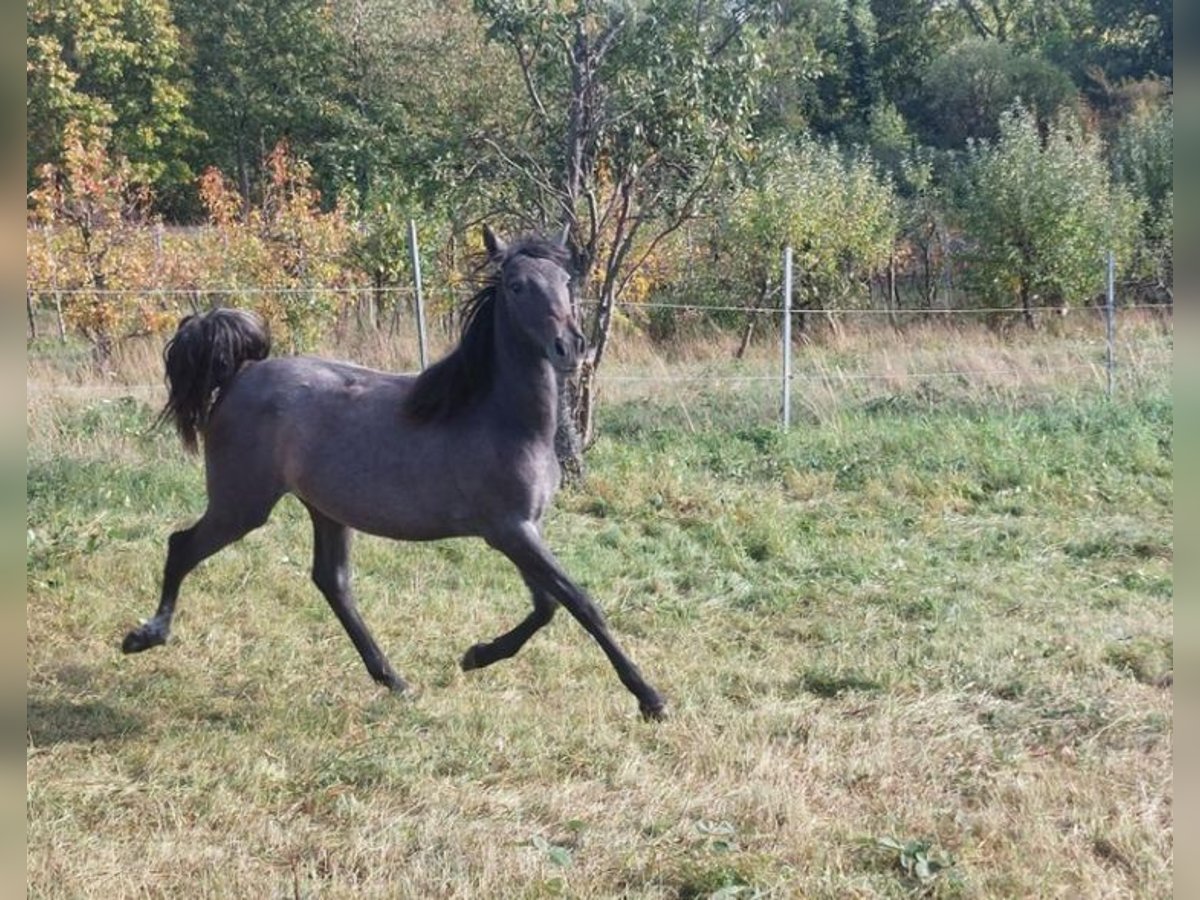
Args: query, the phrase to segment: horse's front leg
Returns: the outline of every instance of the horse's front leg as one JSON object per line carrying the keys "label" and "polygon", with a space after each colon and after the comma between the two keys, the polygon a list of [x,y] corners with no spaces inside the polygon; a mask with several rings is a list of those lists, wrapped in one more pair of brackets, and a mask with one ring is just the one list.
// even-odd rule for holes
{"label": "horse's front leg", "polygon": [[666,701],[644,678],[636,666],[611,635],[600,609],[566,574],[552,554],[542,542],[535,526],[530,522],[521,522],[487,536],[488,543],[503,553],[517,566],[528,584],[559,602],[595,639],[612,664],[620,680],[637,699],[642,715],[649,719],[663,719],[666,714]]}
{"label": "horse's front leg", "polygon": [[515,655],[534,634],[551,621],[558,604],[549,594],[527,581],[531,592],[534,609],[528,616],[509,631],[489,642],[481,642],[470,647],[462,657],[461,666],[464,671],[482,668]]}

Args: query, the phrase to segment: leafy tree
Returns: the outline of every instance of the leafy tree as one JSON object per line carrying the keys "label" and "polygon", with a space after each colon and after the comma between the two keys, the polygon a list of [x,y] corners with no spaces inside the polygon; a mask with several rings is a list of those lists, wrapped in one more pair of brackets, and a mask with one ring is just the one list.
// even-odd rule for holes
{"label": "leafy tree", "polygon": [[524,81],[528,126],[516,134],[481,134],[479,142],[520,186],[523,202],[538,210],[539,225],[561,228],[577,258],[585,291],[598,299],[592,326],[593,360],[582,372],[575,411],[577,424],[585,440],[591,436],[594,407],[593,380],[610,336],[615,304],[634,275],[662,241],[698,212],[722,168],[741,149],[755,105],[760,58],[748,24],[751,5],[698,5],[690,0],[650,0],[641,4],[579,0],[571,3],[476,0],[477,9],[489,27],[488,35],[511,53]]}
{"label": "leafy tree", "polygon": [[107,369],[117,342],[126,335],[157,328],[154,311],[139,304],[126,290],[143,288],[156,274],[148,224],[149,194],[144,185],[137,185],[131,165],[125,159],[111,157],[102,138],[73,122],[65,126],[61,164],[45,163],[39,170],[39,184],[30,194],[31,223],[42,230],[42,240],[27,241],[27,279],[31,285],[52,286],[58,302],[61,321],[84,335],[92,346],[95,363]]}
{"label": "leafy tree", "polygon": [[334,195],[336,163],[325,149],[344,126],[343,112],[336,100],[337,81],[334,64],[335,41],[328,4],[321,0],[281,0],[267,5],[256,0],[176,0],[176,18],[190,45],[194,91],[193,116],[204,137],[192,144],[188,157],[197,171],[213,165],[232,176],[247,207],[269,178],[262,166],[267,154],[280,140],[287,139],[294,153],[312,162],[328,198]]}
{"label": "leafy tree", "polygon": [[26,111],[27,149],[27,188],[32,189],[38,183],[38,172],[47,162],[61,168],[67,159],[66,135],[95,149],[98,142],[107,146],[107,153],[128,161],[130,178],[164,188],[189,181],[192,174],[180,161],[185,144],[196,136],[187,114],[188,96],[180,37],[166,0],[29,0],[27,7],[27,78]]}
{"label": "leafy tree", "polygon": [[1039,306],[1062,308],[1085,303],[1103,288],[1104,254],[1111,249],[1123,267],[1131,262],[1142,207],[1123,186],[1113,183],[1098,138],[1085,132],[1067,115],[1052,124],[1044,141],[1034,114],[1017,106],[1002,116],[998,140],[973,142],[968,149],[967,188],[960,213],[973,247],[966,276],[978,299],[999,306],[1016,305],[1031,328],[1035,325],[1034,309]]}
{"label": "leafy tree", "polygon": [[937,147],[961,149],[968,139],[994,139],[999,136],[999,124],[1003,112],[1019,101],[1034,113],[1043,128],[1076,100],[1077,92],[1069,77],[1050,63],[1038,57],[1016,52],[1006,45],[993,40],[971,38],[953,47],[929,67],[924,80],[925,107],[922,116],[922,131],[927,142]]}
{"label": "leafy tree", "polygon": [[1020,49],[1042,52],[1063,44],[1089,20],[1093,0],[957,0],[957,10],[964,18],[964,25],[978,38],[1010,44]]}
{"label": "leafy tree", "polygon": [[870,8],[875,21],[876,36],[872,56],[872,66],[884,97],[908,118],[913,118],[920,96],[923,76],[932,63],[953,41],[939,25],[946,16],[937,0],[871,0]]}
{"label": "leafy tree", "polygon": [[1143,213],[1141,218],[1138,275],[1152,279],[1155,285],[1168,288],[1173,282],[1173,115],[1170,103],[1164,103],[1159,107],[1132,118],[1118,131],[1112,147],[1112,166],[1115,180],[1143,202]]}
{"label": "leafy tree", "polygon": [[[795,299],[797,308],[839,309],[864,300],[863,283],[887,264],[897,235],[899,204],[892,184],[863,153],[846,156],[838,146],[804,139],[795,148],[772,148],[759,160],[750,185],[733,203],[719,226],[719,251],[712,264],[726,276],[728,284],[752,287],[746,304],[762,308],[779,291],[782,250],[785,245],[793,246]],[[743,351],[753,327],[754,315],[749,314],[739,354]]]}
{"label": "leafy tree", "polygon": [[881,89],[873,59],[876,41],[874,18],[868,5],[862,0],[848,0],[845,15],[848,41],[846,71],[847,85],[853,118],[863,123],[879,102]]}
{"label": "leafy tree", "polygon": [[1088,28],[1077,30],[1073,50],[1076,57],[1081,58],[1085,66],[1094,66],[1110,81],[1118,82],[1126,79],[1173,78],[1173,21],[1174,5],[1172,0],[1091,0],[1092,18]]}
{"label": "leafy tree", "polygon": [[761,27],[764,32],[760,46],[764,76],[759,92],[760,100],[753,127],[754,136],[760,140],[803,132],[815,123],[827,123],[837,119],[835,114],[826,114],[824,106],[830,94],[837,93],[828,87],[828,78],[838,70],[837,60],[845,45],[845,20],[839,0],[792,0],[775,4],[777,10]]}
{"label": "leafy tree", "polygon": [[262,164],[268,176],[259,201],[247,211],[237,187],[211,166],[199,177],[199,194],[207,212],[207,228],[183,231],[166,231],[151,213],[150,191],[133,181],[129,163],[109,156],[103,142],[83,139],[77,127],[68,125],[62,166],[44,165],[39,185],[31,194],[31,233],[27,245],[27,280],[33,297],[55,297],[62,325],[83,336],[92,345],[96,362],[107,368],[118,345],[129,337],[160,333],[178,322],[184,296],[195,311],[203,304],[238,303],[251,306],[267,317],[278,341],[295,349],[307,348],[336,322],[365,278],[348,253],[354,231],[339,207],[324,211],[308,165],[290,154],[283,143],[272,150]]}
{"label": "leafy tree", "polygon": [[475,144],[479,134],[515,132],[523,126],[523,87],[519,72],[509,61],[503,48],[489,42],[469,0],[334,0],[333,26],[336,34],[337,97],[345,126],[326,148],[339,161],[341,181],[354,185],[360,206],[401,202],[413,213],[420,207],[433,214],[463,211],[463,224],[485,214],[495,193],[485,180],[496,174],[492,169],[479,170]]}
{"label": "leafy tree", "polygon": [[[901,196],[901,213],[900,236],[896,252],[897,262],[914,265],[921,278],[919,285],[922,303],[925,309],[933,309],[939,278],[944,274],[947,260],[945,251],[951,231],[948,215],[950,205],[947,195],[947,176],[938,177],[939,154],[929,148],[919,147],[901,158],[898,170],[898,185]],[[890,288],[896,292],[894,282]],[[893,293],[893,300],[899,300]]]}
{"label": "leafy tree", "polygon": [[237,187],[213,166],[201,176],[200,194],[208,215],[209,228],[204,231],[194,251],[206,258],[203,277],[222,288],[247,288],[246,301],[267,319],[277,340],[296,350],[307,349],[336,321],[350,288],[362,285],[362,272],[351,263],[352,230],[339,204],[325,211],[309,164],[292,153],[286,142],[280,142],[263,158],[262,167],[266,175],[258,202],[247,208]]}

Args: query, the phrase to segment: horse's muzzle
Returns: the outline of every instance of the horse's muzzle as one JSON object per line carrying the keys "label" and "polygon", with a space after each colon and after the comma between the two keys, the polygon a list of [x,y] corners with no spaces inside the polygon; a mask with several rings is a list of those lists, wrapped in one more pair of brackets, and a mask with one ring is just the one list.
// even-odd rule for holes
{"label": "horse's muzzle", "polygon": [[572,326],[566,334],[556,337],[552,340],[548,349],[547,355],[554,368],[563,373],[573,373],[579,368],[586,354],[586,341],[582,333]]}

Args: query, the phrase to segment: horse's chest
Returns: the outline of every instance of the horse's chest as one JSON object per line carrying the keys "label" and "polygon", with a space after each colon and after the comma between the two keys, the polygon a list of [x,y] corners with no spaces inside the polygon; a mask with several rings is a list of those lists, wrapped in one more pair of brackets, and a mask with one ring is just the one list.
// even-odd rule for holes
{"label": "horse's chest", "polygon": [[560,473],[557,461],[553,453],[540,452],[540,448],[509,453],[496,468],[495,473],[498,477],[484,483],[481,487],[499,505],[506,507],[505,513],[517,513],[534,521],[539,521],[552,501],[559,485]]}

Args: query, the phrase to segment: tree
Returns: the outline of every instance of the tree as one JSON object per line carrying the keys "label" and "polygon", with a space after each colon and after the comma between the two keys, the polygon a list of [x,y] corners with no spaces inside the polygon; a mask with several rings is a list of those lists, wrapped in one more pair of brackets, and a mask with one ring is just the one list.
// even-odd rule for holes
{"label": "tree", "polygon": [[594,429],[594,379],[610,337],[614,308],[625,286],[666,237],[695,215],[716,184],[718,173],[740,151],[756,104],[760,59],[749,23],[751,4],[698,4],[689,0],[651,0],[642,4],[580,0],[572,3],[477,0],[476,5],[492,39],[508,49],[522,76],[529,125],[518,134],[479,133],[475,144],[489,153],[520,186],[522,199],[538,211],[536,225],[561,229],[574,253],[584,293],[595,296],[598,305],[591,321],[592,359],[584,368],[578,386],[574,420],[586,443]]}
{"label": "tree", "polygon": [[327,197],[335,196],[337,165],[326,148],[343,126],[342,111],[335,94],[338,85],[334,64],[335,41],[330,18],[330,6],[322,0],[281,0],[267,5],[256,0],[176,0],[176,17],[189,42],[194,93],[193,116],[204,136],[190,146],[188,157],[197,172],[213,165],[232,176],[247,207],[269,178],[261,163],[278,141],[286,139],[295,154],[311,161]]}
{"label": "tree", "polygon": [[1093,0],[957,0],[957,9],[963,15],[966,26],[977,38],[1011,44],[1019,49],[1043,51],[1066,42],[1085,25],[1090,16]]}
{"label": "tree", "polygon": [[1018,101],[1033,112],[1043,128],[1078,97],[1076,89],[1066,74],[1042,58],[1018,52],[995,40],[971,38],[953,47],[931,65],[925,76],[923,93],[925,101],[921,124],[925,141],[932,145],[949,149],[961,149],[969,139],[996,139],[1002,113]]}
{"label": "tree", "polygon": [[358,203],[365,209],[377,202],[404,202],[411,214],[419,209],[448,211],[471,207],[462,217],[469,222],[486,211],[492,193],[484,181],[493,172],[478,172],[479,157],[472,152],[473,135],[481,131],[505,133],[521,129],[525,110],[519,105],[524,88],[516,68],[510,64],[502,48],[486,40],[484,28],[467,0],[334,0],[336,92],[343,127],[326,148],[338,160],[343,181],[355,187]]}
{"label": "tree", "polygon": [[1044,141],[1033,113],[1016,106],[1001,117],[999,139],[971,143],[968,149],[967,184],[960,211],[972,246],[967,274],[970,286],[982,301],[999,306],[1017,305],[1029,327],[1035,327],[1035,307],[1046,306],[1062,309],[1085,303],[1103,288],[1103,255],[1111,249],[1124,267],[1130,264],[1142,207],[1123,186],[1113,183],[1097,137],[1085,133],[1076,121],[1065,115],[1052,124]]}
{"label": "tree", "polygon": [[193,251],[208,258],[204,277],[224,289],[248,289],[243,302],[250,303],[270,323],[275,340],[295,352],[310,348],[342,312],[345,298],[364,281],[362,272],[352,264],[351,249],[352,232],[339,204],[325,210],[309,164],[292,153],[286,142],[279,142],[260,162],[266,176],[257,202],[247,209],[236,186],[213,166],[206,170],[200,179],[200,196],[207,212],[209,228],[204,230]]}
{"label": "tree", "polygon": [[65,291],[67,299],[59,305],[61,320],[84,335],[92,347],[94,363],[106,370],[117,342],[127,334],[155,329],[156,312],[138,303],[134,293],[155,277],[148,229],[149,191],[134,179],[131,165],[124,158],[110,156],[102,138],[71,121],[65,126],[61,164],[47,163],[39,167],[39,184],[30,194],[30,222],[43,230],[44,241],[30,241],[27,274],[30,284],[53,285],[55,293]]}
{"label": "tree", "polygon": [[1103,74],[1105,79],[1114,82],[1147,78],[1168,79],[1173,78],[1173,19],[1174,5],[1172,0],[1092,0],[1091,20],[1086,28],[1078,29],[1070,52],[1079,60],[1084,71],[1091,67]]}
{"label": "tree", "polygon": [[128,161],[130,178],[165,189],[188,182],[193,175],[181,161],[182,150],[196,135],[187,114],[188,94],[181,42],[167,0],[29,0],[27,7],[27,189],[35,188],[41,167],[49,163],[61,168],[66,156],[64,137],[71,129],[75,140],[106,146],[105,152]]}
{"label": "tree", "polygon": [[934,0],[871,0],[870,6],[876,25],[876,37],[872,58],[872,67],[884,96],[911,120],[916,111],[915,105],[919,99],[923,76],[930,65],[951,42],[938,28],[939,4]]}
{"label": "tree", "polygon": [[1143,203],[1138,251],[1138,276],[1150,279],[1153,287],[1170,292],[1173,282],[1173,115],[1169,101],[1129,119],[1116,134],[1112,149],[1112,169],[1115,180]]}
{"label": "tree", "polygon": [[[770,147],[757,162],[749,187],[732,203],[727,214],[719,224],[720,250],[712,265],[721,269],[732,283],[753,286],[749,304],[762,308],[778,291],[783,246],[793,246],[796,308],[840,309],[864,298],[863,283],[887,264],[893,249],[898,227],[899,205],[891,180],[880,173],[868,157],[861,153],[845,155],[837,145],[804,139],[795,147]],[[739,353],[745,350],[756,315],[749,313]]]}

